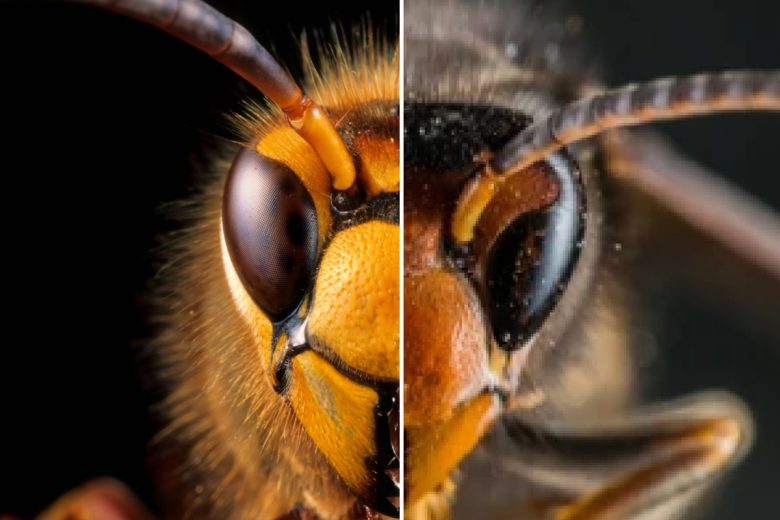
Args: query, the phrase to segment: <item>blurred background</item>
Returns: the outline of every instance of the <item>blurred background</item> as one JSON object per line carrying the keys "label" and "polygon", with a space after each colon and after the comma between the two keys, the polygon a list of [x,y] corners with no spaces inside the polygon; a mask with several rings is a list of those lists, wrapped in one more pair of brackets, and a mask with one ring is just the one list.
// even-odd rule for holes
{"label": "blurred background", "polygon": [[[731,473],[700,516],[707,519],[764,518],[776,516],[774,476],[780,465],[780,336],[780,281],[766,277],[684,226],[677,227],[674,219],[660,213],[646,243],[635,252],[638,266],[633,276],[639,315],[635,317],[635,340],[644,351],[640,374],[646,400],[669,398],[704,389],[728,389],[744,399],[752,410],[757,427],[757,442],[747,459]],[[769,1],[683,1],[626,2],[617,0],[578,0],[575,5],[583,13],[585,27],[603,61],[607,84],[616,85],[655,77],[742,68],[780,68],[780,34],[776,21],[780,19],[780,4]],[[780,115],[767,113],[699,118],[655,126],[683,153],[742,188],[775,211],[780,213],[780,163],[777,155],[780,142]]]}
{"label": "blurred background", "polygon": [[[169,229],[158,208],[165,202],[186,197],[211,152],[231,137],[225,117],[251,90],[221,65],[154,29],[112,15],[79,6],[20,1],[0,2],[0,46],[3,55],[0,106],[5,137],[0,143],[3,159],[5,241],[4,326],[7,336],[0,351],[0,511],[31,517],[62,493],[91,478],[109,474],[126,482],[152,507],[155,495],[144,467],[145,447],[152,432],[143,375],[135,372],[132,352],[146,337],[144,293],[153,281],[154,248]],[[661,250],[645,249],[635,282],[642,310],[636,329],[651,348],[642,374],[647,399],[661,399],[704,388],[728,388],[744,398],[755,412],[759,438],[754,451],[726,483],[705,518],[766,518],[772,514],[775,469],[780,467],[780,418],[776,397],[780,392],[780,304],[764,291],[720,292],[707,286],[707,280],[740,272],[741,266],[700,268],[705,276],[689,277],[696,269],[696,255],[679,255],[679,251],[709,251],[693,234],[679,230]],[[766,0],[625,2],[620,0],[577,0],[576,4],[608,85],[668,75],[731,68],[780,68],[780,4]],[[689,155],[728,178],[780,212],[779,116],[742,115],[690,120],[658,127]],[[299,73],[297,34],[312,25],[326,30],[332,20],[349,26],[370,10],[359,2],[275,3],[273,16],[255,2],[212,2],[246,26],[288,66]],[[397,25],[397,3],[371,2],[371,18],[391,32]],[[755,274],[745,273],[746,287],[773,288]]]}

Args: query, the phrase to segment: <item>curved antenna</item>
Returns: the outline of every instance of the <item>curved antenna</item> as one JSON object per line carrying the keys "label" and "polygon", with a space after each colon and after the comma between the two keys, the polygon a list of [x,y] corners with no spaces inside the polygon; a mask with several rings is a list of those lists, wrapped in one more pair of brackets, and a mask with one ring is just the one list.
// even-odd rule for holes
{"label": "curved antenna", "polygon": [[731,111],[766,110],[780,110],[780,71],[763,72],[734,71],[715,74],[702,74],[680,78],[663,78],[640,84],[633,84],[574,102],[555,111],[543,120],[533,123],[510,141],[493,159],[492,166],[497,172],[506,173],[523,169],[560,148],[610,129],[664,120]]}
{"label": "curved antenna", "polygon": [[607,130],[665,120],[732,111],[764,110],[769,111],[780,111],[780,71],[733,71],[713,74],[702,74],[679,78],[664,78],[611,90],[570,103],[529,126],[508,142],[492,159],[481,174],[470,182],[461,194],[452,221],[451,233],[456,242],[464,243],[472,240],[475,226],[488,203],[506,176],[521,171],[567,145],[599,134]]}
{"label": "curved antenna", "polygon": [[356,173],[353,160],[343,140],[323,110],[309,99],[289,75],[245,28],[200,0],[69,0],[73,2],[97,6],[135,19],[161,29],[209,55],[235,72],[254,86],[284,111],[290,124],[314,149],[332,176],[334,189],[346,190],[354,184]]}

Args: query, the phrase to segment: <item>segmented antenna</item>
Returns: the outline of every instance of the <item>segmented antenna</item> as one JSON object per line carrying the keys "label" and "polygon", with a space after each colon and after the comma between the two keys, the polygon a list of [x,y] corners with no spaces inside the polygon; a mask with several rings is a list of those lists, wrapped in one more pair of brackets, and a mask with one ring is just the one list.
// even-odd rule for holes
{"label": "segmented antenna", "polygon": [[655,121],[730,111],[765,110],[780,110],[780,72],[754,72],[738,71],[713,74],[702,74],[681,78],[663,78],[640,84],[633,84],[574,102],[554,112],[546,118],[531,125],[515,137],[493,158],[492,165],[495,171],[505,173],[521,170],[562,147],[611,129],[648,123]]}
{"label": "segmented antenna", "polygon": [[351,187],[355,181],[356,173],[352,158],[343,140],[323,110],[309,99],[289,75],[258,41],[242,26],[200,0],[69,0],[73,2],[97,6],[135,19],[163,30],[209,55],[235,72],[253,85],[284,111],[290,124],[315,150],[332,176],[334,189],[345,190]]}
{"label": "segmented antenna", "polygon": [[561,148],[611,129],[648,123],[656,121],[733,111],[765,110],[780,111],[780,71],[761,72],[753,71],[733,71],[713,74],[702,74],[680,78],[663,78],[640,84],[634,84],[578,100],[555,111],[547,117],[532,124],[513,138],[497,153],[486,167],[486,171],[473,180],[462,193],[453,216],[451,232],[456,242],[464,243],[472,240],[475,226],[488,203],[506,176],[523,170]]}

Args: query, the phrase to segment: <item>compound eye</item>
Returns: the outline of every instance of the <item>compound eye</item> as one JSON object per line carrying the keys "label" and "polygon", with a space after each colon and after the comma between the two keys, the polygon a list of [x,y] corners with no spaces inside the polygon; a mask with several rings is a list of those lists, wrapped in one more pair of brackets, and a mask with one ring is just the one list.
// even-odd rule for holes
{"label": "compound eye", "polygon": [[519,215],[501,231],[494,241],[487,258],[485,275],[487,303],[496,340],[501,349],[510,351],[519,348],[536,332],[553,309],[564,291],[579,257],[584,229],[585,202],[579,174],[575,164],[557,153],[548,159],[547,164],[551,181],[557,185],[557,195],[552,203],[535,211]]}
{"label": "compound eye", "polygon": [[228,175],[223,198],[223,227],[228,251],[234,267],[245,288],[254,301],[272,321],[280,321],[294,311],[302,299],[309,285],[316,261],[318,232],[316,211],[311,196],[294,172],[284,164],[259,154],[253,149],[244,149],[237,156]]}

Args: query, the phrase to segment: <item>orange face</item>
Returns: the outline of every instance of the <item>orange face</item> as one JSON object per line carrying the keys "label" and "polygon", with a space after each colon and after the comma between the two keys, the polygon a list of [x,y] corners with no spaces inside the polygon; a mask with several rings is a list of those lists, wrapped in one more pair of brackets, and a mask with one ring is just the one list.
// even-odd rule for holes
{"label": "orange face", "polygon": [[466,278],[450,266],[444,254],[448,212],[456,195],[446,189],[426,190],[422,186],[431,182],[430,173],[419,172],[420,182],[410,182],[410,175],[406,176],[405,208],[404,337],[404,374],[406,451],[405,474],[407,504],[413,504],[444,482],[459,462],[475,445],[499,411],[499,398],[489,390],[499,382],[490,367],[490,345],[479,296]]}
{"label": "orange face", "polygon": [[328,90],[317,83],[309,90],[315,102],[323,106],[355,159],[357,188],[342,193],[333,188],[332,176],[308,142],[277,117],[265,115],[252,131],[256,145],[238,155],[228,179],[224,197],[222,250],[223,263],[233,301],[253,335],[266,381],[290,407],[303,430],[348,489],[374,510],[392,514],[398,503],[397,420],[390,419],[397,413],[400,358],[400,276],[398,102],[397,57],[380,67],[382,75],[345,65],[327,73],[338,75],[328,80]]}
{"label": "orange face", "polygon": [[[504,109],[454,104],[421,102],[407,107],[404,212],[405,233],[404,240],[404,361],[407,511],[415,518],[417,505],[424,511],[438,510],[435,502],[445,495],[451,474],[508,405],[519,403],[518,376],[525,366],[529,343],[560,295],[578,253],[575,244],[582,229],[582,196],[576,171],[563,155],[507,177],[489,188],[489,196],[476,217],[462,195],[486,172],[484,160],[492,150],[484,135],[495,137],[500,131],[510,136],[526,123],[525,115]],[[457,225],[465,222],[470,229],[468,243],[457,244]]]}

